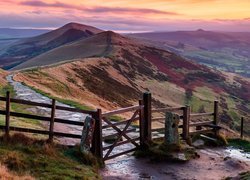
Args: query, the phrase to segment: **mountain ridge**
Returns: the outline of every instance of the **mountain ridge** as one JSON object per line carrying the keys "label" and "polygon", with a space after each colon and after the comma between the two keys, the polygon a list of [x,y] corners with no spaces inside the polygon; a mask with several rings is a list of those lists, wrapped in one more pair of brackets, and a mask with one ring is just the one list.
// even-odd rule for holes
{"label": "mountain ridge", "polygon": [[96,28],[91,26],[83,25],[75,23],[69,23],[57,29],[41,35],[35,37],[23,39],[13,43],[8,48],[4,49],[2,53],[0,53],[0,61],[2,61],[4,65],[5,69],[9,69],[17,65],[43,53],[55,48],[74,41],[92,36],[97,33],[102,32],[102,30]]}

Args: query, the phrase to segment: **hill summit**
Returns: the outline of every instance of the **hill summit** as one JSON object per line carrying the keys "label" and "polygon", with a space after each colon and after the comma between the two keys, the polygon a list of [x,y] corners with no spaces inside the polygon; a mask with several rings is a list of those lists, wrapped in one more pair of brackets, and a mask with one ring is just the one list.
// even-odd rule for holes
{"label": "hill summit", "polygon": [[30,59],[53,49],[61,46],[81,39],[90,37],[103,31],[94,27],[80,24],[76,23],[69,23],[57,29],[41,35],[33,37],[20,40],[12,44],[6,49],[2,50],[0,58],[0,62],[5,69],[9,69],[18,65]]}

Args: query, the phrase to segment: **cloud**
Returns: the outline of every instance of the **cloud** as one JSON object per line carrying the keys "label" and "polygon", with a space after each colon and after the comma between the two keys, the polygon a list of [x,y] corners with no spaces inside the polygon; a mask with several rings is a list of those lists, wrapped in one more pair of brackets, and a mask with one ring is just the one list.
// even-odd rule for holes
{"label": "cloud", "polygon": [[125,16],[115,16],[111,14],[104,16],[96,14],[92,15],[80,15],[71,11],[72,10],[68,9],[63,11],[63,14],[54,13],[54,11],[27,11],[21,14],[17,13],[8,13],[0,12],[0,26],[3,27],[28,28],[57,28],[67,23],[72,22],[76,22],[93,26],[106,30],[111,30],[121,32],[153,31],[165,31],[188,30],[194,30],[202,28],[206,30],[227,31],[245,31],[249,32],[250,23],[250,19],[239,19],[235,20],[225,19],[204,20],[200,19],[191,19],[175,20],[166,18],[157,20],[143,17],[132,18]]}
{"label": "cloud", "polygon": [[23,1],[19,3],[22,5],[36,7],[51,7],[69,9],[74,9],[79,10],[84,12],[93,13],[108,13],[106,12],[113,13],[133,13],[148,14],[152,14],[171,15],[181,15],[178,13],[174,12],[170,12],[153,9],[143,8],[132,8],[114,7],[109,7],[97,6],[89,8],[81,6],[77,6],[69,4],[58,2],[51,3],[47,3],[43,1],[37,0],[29,0],[27,1]]}

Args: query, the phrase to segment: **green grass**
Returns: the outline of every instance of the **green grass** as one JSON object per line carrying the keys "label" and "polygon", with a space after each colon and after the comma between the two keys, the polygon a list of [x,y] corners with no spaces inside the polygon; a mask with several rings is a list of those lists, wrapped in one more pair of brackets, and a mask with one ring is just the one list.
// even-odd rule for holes
{"label": "green grass", "polygon": [[[93,108],[79,103],[71,100],[65,99],[60,98],[52,96],[49,94],[45,92],[40,90],[33,87],[29,87],[31,86],[28,87],[32,89],[36,92],[51,99],[55,99],[57,101],[70,106],[83,110],[87,110],[88,111],[94,110]],[[27,86],[26,84],[25,86]]]}
{"label": "green grass", "polygon": [[240,173],[239,176],[240,180],[249,180],[250,178],[250,171],[248,171],[246,172]]}
{"label": "green grass", "polygon": [[250,142],[246,140],[238,139],[230,139],[228,140],[229,144],[227,145],[244,150],[246,152],[250,152]]}
{"label": "green grass", "polygon": [[188,103],[186,104],[189,105],[190,105],[192,112],[198,113],[202,106],[205,107],[205,111],[208,112],[212,112],[213,108],[213,106],[212,102],[202,100],[199,98],[195,96],[192,96]]}
{"label": "green grass", "polygon": [[10,96],[13,97],[16,95],[16,94],[13,87],[9,84],[8,85],[1,87],[0,88],[0,95],[5,97],[6,96],[6,92],[9,91],[10,92]]}
{"label": "green grass", "polygon": [[73,148],[70,148],[57,145],[50,145],[43,141],[37,141],[26,137],[20,134],[16,134],[6,141],[5,138],[1,137],[0,146],[0,160],[1,164],[5,165],[9,170],[20,175],[27,174],[39,179],[100,179],[99,175],[97,174],[98,166],[97,160],[92,156],[87,154],[83,154],[79,151],[77,147]]}
{"label": "green grass", "polygon": [[213,90],[207,87],[199,87],[195,88],[195,91],[200,94],[204,97],[204,99],[211,101],[214,99],[214,101],[216,97],[216,93],[213,92]]}

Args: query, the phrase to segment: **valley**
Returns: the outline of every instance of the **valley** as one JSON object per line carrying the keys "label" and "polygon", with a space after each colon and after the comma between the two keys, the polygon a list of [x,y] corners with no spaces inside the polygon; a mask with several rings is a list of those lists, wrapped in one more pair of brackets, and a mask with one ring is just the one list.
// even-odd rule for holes
{"label": "valley", "polygon": [[241,33],[233,32],[205,31],[205,30],[200,29],[196,31],[187,31],[165,32],[140,33],[136,34],[128,34],[129,37],[133,37],[139,40],[162,49],[165,49],[178,54],[184,57],[197,62],[219,70],[236,73],[246,77],[250,77],[249,70],[250,55],[249,52],[249,45],[250,33],[244,32]]}

